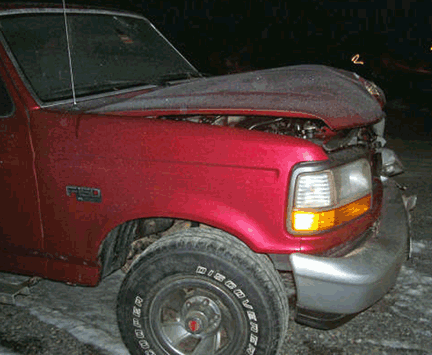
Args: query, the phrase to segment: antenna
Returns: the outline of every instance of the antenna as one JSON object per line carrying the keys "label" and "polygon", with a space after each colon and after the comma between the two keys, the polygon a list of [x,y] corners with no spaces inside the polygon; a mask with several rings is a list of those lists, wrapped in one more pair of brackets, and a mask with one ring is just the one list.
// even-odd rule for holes
{"label": "antenna", "polygon": [[66,1],[62,0],[63,2],[63,10],[65,26],[66,38],[67,44],[67,48],[69,64],[70,75],[71,79],[71,83],[73,99],[73,104],[75,105],[77,104],[76,99],[74,76],[72,64],[71,48],[70,47],[69,33],[67,20],[66,7]]}

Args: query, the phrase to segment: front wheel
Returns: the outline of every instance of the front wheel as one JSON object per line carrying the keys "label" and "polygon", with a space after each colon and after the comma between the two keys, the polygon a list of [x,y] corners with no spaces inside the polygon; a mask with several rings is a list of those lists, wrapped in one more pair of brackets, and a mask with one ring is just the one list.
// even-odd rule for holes
{"label": "front wheel", "polygon": [[276,355],[281,346],[287,329],[288,307],[286,293],[279,275],[266,256],[253,253],[247,246],[232,236],[218,230],[193,228],[159,240],[149,247],[132,266],[120,289],[117,312],[120,331],[124,341],[132,354],[159,355],[234,355],[239,354]]}

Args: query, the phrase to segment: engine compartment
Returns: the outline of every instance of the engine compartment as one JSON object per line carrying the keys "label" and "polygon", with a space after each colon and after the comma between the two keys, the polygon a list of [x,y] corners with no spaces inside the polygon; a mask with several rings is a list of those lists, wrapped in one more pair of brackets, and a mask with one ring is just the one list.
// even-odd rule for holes
{"label": "engine compartment", "polygon": [[326,151],[331,152],[350,146],[360,145],[372,148],[379,148],[385,145],[385,141],[383,137],[384,125],[384,117],[378,124],[337,131],[333,131],[323,120],[298,117],[285,117],[246,115],[213,115],[209,114],[199,115],[172,115],[159,117],[160,119],[180,121],[185,121],[195,123],[231,127],[264,132],[275,134],[295,137],[308,140],[323,147]]}

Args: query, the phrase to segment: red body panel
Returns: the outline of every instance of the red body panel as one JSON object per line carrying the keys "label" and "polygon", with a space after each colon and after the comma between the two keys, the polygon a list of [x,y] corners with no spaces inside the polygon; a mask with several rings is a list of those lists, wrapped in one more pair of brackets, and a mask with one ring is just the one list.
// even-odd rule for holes
{"label": "red body panel", "polygon": [[43,250],[43,242],[39,210],[39,198],[37,192],[34,165],[34,153],[30,136],[27,112],[14,88],[10,83],[4,67],[0,65],[0,72],[4,81],[9,88],[9,92],[15,103],[15,109],[11,116],[2,118],[0,129],[0,179],[3,185],[0,191],[0,200],[3,201],[0,216],[0,227],[4,238],[0,239],[0,243],[14,248],[39,250]]}
{"label": "red body panel", "polygon": [[[285,211],[290,168],[299,161],[322,160],[326,157],[321,148],[303,140],[228,128],[144,118],[126,118],[62,114],[40,110],[32,112],[31,118],[36,150],[36,166],[41,194],[41,211],[45,218],[44,228],[47,253],[65,256],[74,256],[96,263],[99,245],[106,233],[121,222],[134,218],[161,216],[189,219],[215,226],[239,236],[255,251],[266,252],[291,252],[298,249],[298,239],[290,237],[285,230]],[[102,203],[79,202],[65,194],[67,185],[99,188],[102,193]]]}

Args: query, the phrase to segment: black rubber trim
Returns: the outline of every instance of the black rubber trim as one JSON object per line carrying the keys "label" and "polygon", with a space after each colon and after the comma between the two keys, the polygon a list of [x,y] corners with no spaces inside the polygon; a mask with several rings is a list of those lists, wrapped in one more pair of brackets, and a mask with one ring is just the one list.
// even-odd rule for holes
{"label": "black rubber trim", "polygon": [[355,317],[358,313],[346,315],[346,314],[325,313],[313,311],[303,308],[296,307],[295,316],[295,321],[300,324],[310,327],[323,330],[330,330],[338,327],[346,323]]}
{"label": "black rubber trim", "polygon": [[122,267],[126,261],[127,256],[129,252],[129,248],[134,239],[139,220],[130,220],[118,226],[108,233],[108,235],[102,243],[99,254],[99,258],[102,266],[101,271],[101,278],[103,278]]}

